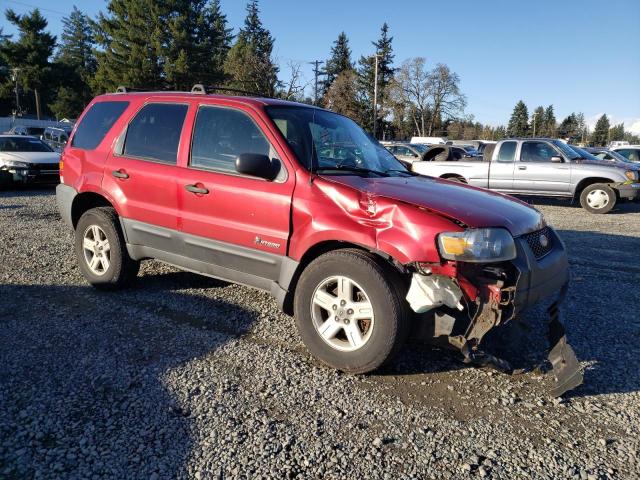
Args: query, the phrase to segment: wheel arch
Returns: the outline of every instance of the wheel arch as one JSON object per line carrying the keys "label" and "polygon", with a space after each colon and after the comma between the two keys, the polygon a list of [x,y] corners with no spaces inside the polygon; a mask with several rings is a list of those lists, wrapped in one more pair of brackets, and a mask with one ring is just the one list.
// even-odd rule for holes
{"label": "wheel arch", "polygon": [[372,254],[385,265],[396,270],[400,273],[404,273],[402,266],[392,257],[384,252],[378,250],[374,250],[365,246],[350,242],[333,240],[328,240],[317,243],[312,246],[304,253],[291,276],[281,307],[284,312],[289,315],[293,315],[293,300],[298,281],[302,273],[311,262],[320,256],[332,251],[353,249],[358,250]]}
{"label": "wheel arch", "polygon": [[85,212],[93,208],[100,207],[110,207],[115,208],[113,204],[104,196],[92,191],[88,191],[77,194],[73,200],[71,207],[71,219],[74,230],[80,218]]}
{"label": "wheel arch", "polygon": [[[574,192],[574,199],[579,199],[581,194],[584,189],[591,185],[599,183],[610,184],[615,182],[611,179],[604,177],[590,177],[583,179],[578,183]],[[614,192],[618,193],[614,188]]]}
{"label": "wheel arch", "polygon": [[453,173],[446,173],[440,176],[440,178],[446,179],[448,180],[455,179],[463,183],[468,183],[467,181],[462,175]]}

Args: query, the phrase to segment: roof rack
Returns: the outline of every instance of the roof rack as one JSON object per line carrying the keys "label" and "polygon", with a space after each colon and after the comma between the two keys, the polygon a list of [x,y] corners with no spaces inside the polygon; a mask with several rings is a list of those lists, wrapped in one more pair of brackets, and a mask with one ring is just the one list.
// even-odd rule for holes
{"label": "roof rack", "polygon": [[[266,97],[265,95],[254,92],[228,87],[213,85],[205,85],[198,83],[199,84],[194,84],[190,91],[190,93],[203,95],[204,94],[216,92],[226,92],[255,97]],[[123,85],[117,86],[116,93],[141,92],[147,92],[152,90],[144,88],[127,87]]]}

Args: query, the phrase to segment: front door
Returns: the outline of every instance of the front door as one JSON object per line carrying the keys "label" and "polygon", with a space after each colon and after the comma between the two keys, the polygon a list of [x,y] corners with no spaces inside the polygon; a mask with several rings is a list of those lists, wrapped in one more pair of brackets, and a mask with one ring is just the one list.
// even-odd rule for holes
{"label": "front door", "polygon": [[[234,271],[276,281],[281,258],[286,255],[289,236],[291,199],[295,180],[293,173],[289,174],[262,130],[247,111],[222,106],[202,105],[198,108],[193,129],[190,157],[186,168],[181,169],[178,185],[186,254],[191,258],[226,269],[223,276],[245,283],[257,284],[234,276]],[[244,153],[268,155],[279,167],[279,174],[273,182],[236,173],[235,158]]]}
{"label": "front door", "polygon": [[514,190],[525,193],[544,193],[561,195],[570,193],[570,165],[556,149],[549,142],[532,140],[522,142],[519,160],[514,171]]}

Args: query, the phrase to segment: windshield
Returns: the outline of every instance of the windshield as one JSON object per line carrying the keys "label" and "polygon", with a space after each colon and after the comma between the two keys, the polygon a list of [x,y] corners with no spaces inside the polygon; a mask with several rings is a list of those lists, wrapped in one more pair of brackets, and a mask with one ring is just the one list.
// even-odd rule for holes
{"label": "windshield", "polygon": [[578,153],[565,143],[555,139],[552,143],[567,157],[571,160],[576,160],[584,156],[582,154]]}
{"label": "windshield", "polygon": [[328,173],[339,174],[339,169],[354,174],[370,174],[385,175],[409,173],[403,165],[379,143],[371,138],[354,122],[347,117],[319,109],[306,107],[287,107],[271,106],[266,109],[268,114],[280,131],[296,155],[300,164],[305,168]]}
{"label": "windshield", "polygon": [[629,163],[637,163],[624,156],[613,150],[609,150],[611,151],[606,151],[607,154],[620,161],[626,162]]}
{"label": "windshield", "polygon": [[424,144],[410,144],[411,147],[417,151],[421,153],[424,153],[429,150],[429,146],[428,146]]}
{"label": "windshield", "polygon": [[14,137],[6,137],[0,138],[0,151],[3,152],[54,152],[47,144],[36,138],[32,138],[24,136],[16,136]]}
{"label": "windshield", "polygon": [[578,147],[571,145],[570,148],[574,150],[581,157],[584,159],[595,160],[599,161],[602,160],[593,154],[579,147]]}

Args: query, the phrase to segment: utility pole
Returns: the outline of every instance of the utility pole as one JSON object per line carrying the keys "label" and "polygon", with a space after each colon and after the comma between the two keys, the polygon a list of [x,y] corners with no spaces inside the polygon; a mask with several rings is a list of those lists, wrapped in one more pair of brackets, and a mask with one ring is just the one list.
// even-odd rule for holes
{"label": "utility pole", "polygon": [[373,114],[373,137],[376,138],[377,122],[377,108],[378,86],[378,61],[379,55],[375,53],[375,58],[374,81],[374,91]]}
{"label": "utility pole", "polygon": [[537,137],[536,136],[536,126],[537,112],[534,112],[533,115],[533,138]]}
{"label": "utility pole", "polygon": [[17,116],[20,112],[19,96],[18,83],[18,74],[20,70],[19,68],[13,68],[12,71],[12,79],[15,83],[16,108],[16,114]]}
{"label": "utility pole", "polygon": [[324,73],[319,70],[319,66],[324,63],[324,61],[316,60],[308,63],[315,66],[313,70],[315,79],[314,92],[314,105],[317,105],[318,99],[318,79],[319,75],[324,75]]}

